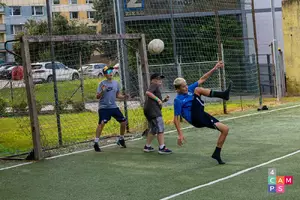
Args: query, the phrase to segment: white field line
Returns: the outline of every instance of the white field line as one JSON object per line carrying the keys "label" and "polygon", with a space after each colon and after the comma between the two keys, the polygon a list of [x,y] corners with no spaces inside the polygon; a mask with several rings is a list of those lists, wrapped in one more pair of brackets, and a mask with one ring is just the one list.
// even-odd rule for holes
{"label": "white field line", "polygon": [[199,189],[205,187],[227,180],[245,173],[258,168],[272,163],[277,161],[294,155],[300,153],[300,150],[298,150],[294,152],[283,156],[281,157],[276,158],[264,163],[248,168],[235,173],[225,177],[209,182],[205,184],[199,185],[197,186],[183,191],[169,196],[161,199],[159,200],[168,200],[179,196],[185,194]]}

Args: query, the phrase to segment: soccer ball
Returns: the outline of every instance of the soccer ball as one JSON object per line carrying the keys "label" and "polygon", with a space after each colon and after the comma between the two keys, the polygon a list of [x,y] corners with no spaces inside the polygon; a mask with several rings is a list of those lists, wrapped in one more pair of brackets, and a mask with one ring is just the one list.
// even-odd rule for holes
{"label": "soccer ball", "polygon": [[164,49],[164,42],[162,40],[158,39],[153,39],[148,45],[148,51],[152,54],[160,54]]}

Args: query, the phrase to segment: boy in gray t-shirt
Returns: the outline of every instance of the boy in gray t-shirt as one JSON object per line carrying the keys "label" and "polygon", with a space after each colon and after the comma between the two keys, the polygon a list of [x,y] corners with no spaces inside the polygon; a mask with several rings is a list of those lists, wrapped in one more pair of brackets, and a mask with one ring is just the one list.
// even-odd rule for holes
{"label": "boy in gray t-shirt", "polygon": [[116,98],[120,99],[124,99],[128,97],[127,95],[123,95],[120,93],[120,89],[118,81],[112,80],[112,75],[113,69],[112,67],[108,67],[106,66],[103,70],[103,74],[105,75],[106,79],[99,84],[97,91],[97,99],[99,99],[99,110],[98,108],[99,119],[97,128],[96,132],[96,136],[94,146],[95,151],[100,152],[101,150],[99,146],[99,138],[106,123],[113,117],[120,123],[121,127],[120,132],[120,136],[118,137],[117,144],[125,148],[126,148],[124,137],[126,125],[126,119],[116,104]]}
{"label": "boy in gray t-shirt", "polygon": [[147,134],[147,141],[145,146],[144,147],[144,152],[150,152],[154,151],[154,147],[150,147],[153,139],[156,134],[159,144],[158,153],[163,154],[168,154],[172,153],[172,151],[166,148],[165,144],[164,143],[164,121],[163,121],[161,109],[162,109],[162,103],[168,101],[169,97],[168,95],[163,101],[160,89],[160,87],[162,84],[162,79],[165,77],[159,74],[154,74],[149,78],[151,79],[151,83],[146,93],[147,98],[144,107],[144,114],[148,122],[150,131],[151,134]]}

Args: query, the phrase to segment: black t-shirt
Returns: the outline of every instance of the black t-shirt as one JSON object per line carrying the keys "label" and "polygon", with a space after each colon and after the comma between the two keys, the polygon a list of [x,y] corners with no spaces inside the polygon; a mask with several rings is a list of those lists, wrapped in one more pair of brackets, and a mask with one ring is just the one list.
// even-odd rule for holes
{"label": "black t-shirt", "polygon": [[[158,102],[151,98],[149,98],[146,94],[146,97],[144,107],[144,115],[145,115],[147,119],[151,119],[162,116],[161,110],[162,108],[158,103]],[[159,85],[152,83],[151,83],[147,91],[151,92],[152,93],[156,96],[161,100],[162,100],[162,97],[161,92],[159,88]]]}

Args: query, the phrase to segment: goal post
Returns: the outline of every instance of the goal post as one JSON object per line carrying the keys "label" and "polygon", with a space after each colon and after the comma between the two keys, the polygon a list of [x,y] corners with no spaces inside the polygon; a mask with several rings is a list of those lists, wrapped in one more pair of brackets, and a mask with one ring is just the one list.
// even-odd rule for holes
{"label": "goal post", "polygon": [[[31,67],[32,62],[41,62],[31,58],[41,54],[41,46],[43,46],[43,52],[51,45],[61,45],[60,48],[64,48],[63,44],[70,49],[70,53],[79,55],[84,54],[84,48],[81,47],[77,49],[71,48],[78,43],[82,44],[87,43],[91,45],[101,46],[102,45],[101,41],[116,41],[120,40],[127,41],[134,41],[135,46],[132,50],[136,52],[137,59],[138,63],[135,67],[136,74],[129,74],[136,77],[138,83],[136,87],[139,91],[137,93],[139,97],[140,107],[144,104],[145,99],[144,94],[150,83],[148,63],[145,34],[115,34],[103,35],[99,34],[95,35],[87,35],[83,34],[81,35],[55,35],[51,36],[45,35],[38,35],[32,36],[26,35],[21,37],[20,43],[24,72],[28,106],[34,151],[34,159],[39,160],[43,158],[43,153],[42,149],[44,149],[56,147],[56,145],[52,145],[52,142],[40,140],[48,140],[43,137],[42,129],[39,121],[39,117],[37,105],[37,100],[33,76],[32,65]],[[60,52],[55,52],[55,62],[59,56]],[[78,60],[80,60],[77,65],[82,65],[81,58],[83,56],[79,56]],[[49,146],[42,144],[46,142],[51,143]],[[124,69],[119,70],[128,70],[128,66],[124,66]],[[124,73],[119,73],[121,80]],[[56,67],[52,63],[50,68]],[[144,124],[140,118],[140,125]],[[53,96],[49,96],[49,99],[53,99]],[[72,44],[73,46],[67,46],[67,44]],[[68,56],[69,55],[64,55],[67,60]],[[59,73],[54,76],[59,77]],[[84,141],[75,141],[79,143]],[[59,89],[57,94],[60,94]],[[67,54],[66,51],[62,51]],[[82,71],[82,66],[80,66],[80,67]],[[61,145],[57,146],[61,148]]]}

